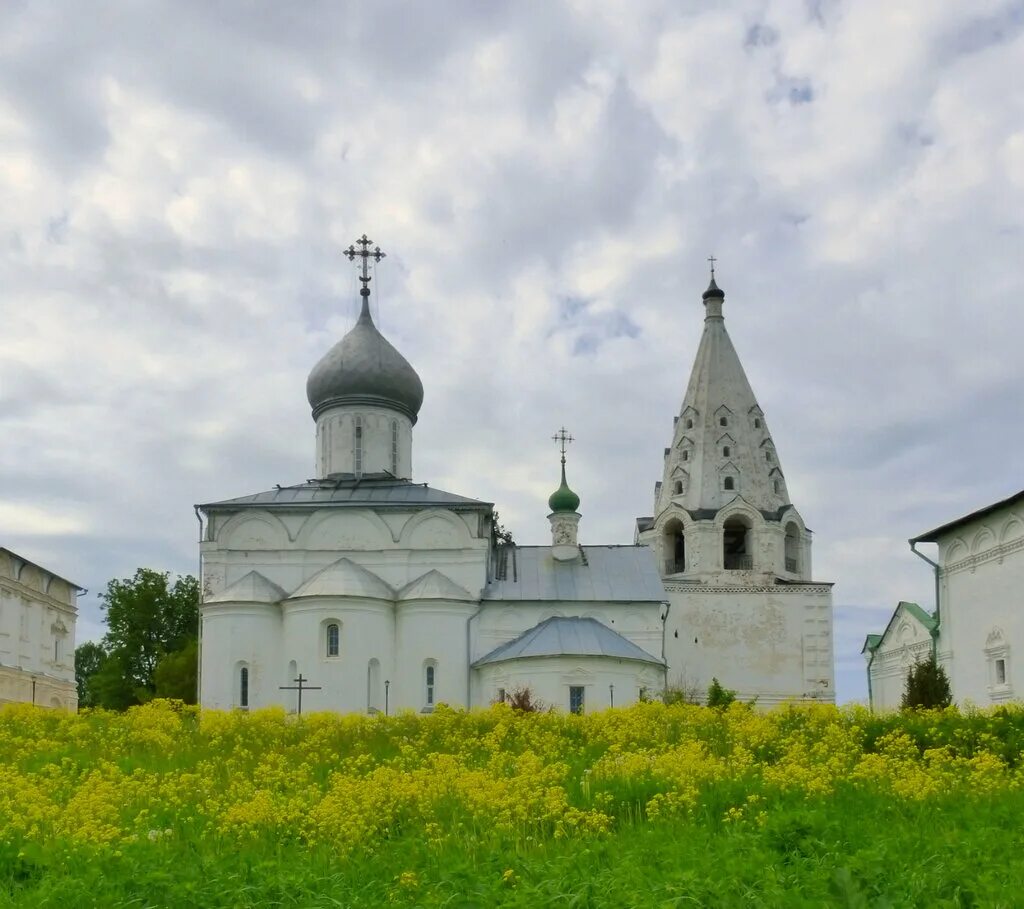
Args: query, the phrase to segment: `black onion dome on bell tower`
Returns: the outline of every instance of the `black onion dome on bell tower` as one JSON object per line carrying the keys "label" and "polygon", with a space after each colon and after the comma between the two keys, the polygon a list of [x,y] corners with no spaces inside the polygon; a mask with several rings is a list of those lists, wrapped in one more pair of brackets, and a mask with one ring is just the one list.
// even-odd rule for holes
{"label": "black onion dome on bell tower", "polygon": [[362,257],[361,291],[362,307],[358,322],[314,367],[307,380],[307,395],[315,419],[326,409],[334,406],[358,404],[390,408],[403,413],[415,424],[423,399],[423,386],[418,374],[404,357],[381,334],[373,322],[369,309],[370,283],[368,259],[378,261],[386,255],[377,248],[370,252],[370,242],[364,234],[358,242],[359,250],[354,245],[344,252],[351,259]]}

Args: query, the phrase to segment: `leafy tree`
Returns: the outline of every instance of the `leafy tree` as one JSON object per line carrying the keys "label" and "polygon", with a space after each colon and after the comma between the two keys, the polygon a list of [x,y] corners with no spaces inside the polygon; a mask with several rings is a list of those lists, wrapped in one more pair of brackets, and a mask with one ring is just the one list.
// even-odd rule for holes
{"label": "leafy tree", "polygon": [[[198,636],[198,581],[191,575],[177,578],[172,585],[168,573],[140,568],[132,579],[111,580],[101,598],[108,628],[102,644],[108,656],[93,678],[98,703],[113,710],[150,700],[156,693],[156,667],[165,655],[179,651]],[[164,686],[170,685],[170,666],[165,672]]]}
{"label": "leafy tree", "polygon": [[156,697],[180,699],[188,704],[195,704],[197,700],[198,674],[198,640],[192,637],[182,649],[163,655],[159,661],[154,672],[155,691]]}
{"label": "leafy tree", "polygon": [[927,658],[919,661],[911,668],[907,676],[905,689],[901,704],[902,709],[915,708],[944,708],[950,705],[952,698],[949,680],[944,668],[938,665],[935,654],[931,653]]}
{"label": "leafy tree", "polygon": [[75,649],[75,670],[79,707],[91,707],[98,706],[92,680],[103,664],[107,655],[102,645],[88,640]]}
{"label": "leafy tree", "polygon": [[713,707],[726,708],[735,701],[737,691],[724,688],[716,677],[714,677],[711,684],[708,689],[706,699],[706,706]]}

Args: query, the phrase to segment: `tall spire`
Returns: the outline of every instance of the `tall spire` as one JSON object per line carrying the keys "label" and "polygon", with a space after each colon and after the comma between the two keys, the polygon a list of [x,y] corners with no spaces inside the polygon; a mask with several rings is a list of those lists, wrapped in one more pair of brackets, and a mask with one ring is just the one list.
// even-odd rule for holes
{"label": "tall spire", "polygon": [[704,328],[675,429],[671,447],[666,449],[663,481],[659,488],[656,514],[673,503],[693,513],[714,513],[739,495],[755,508],[773,512],[789,502],[785,484],[766,421],[725,326],[722,310],[725,295],[716,282],[712,255],[710,284],[701,297],[706,310]]}
{"label": "tall spire", "polygon": [[563,427],[551,438],[560,445],[561,457],[561,484],[548,500],[550,511],[548,516],[552,533],[552,557],[559,562],[573,561],[581,556],[577,541],[578,526],[581,516],[578,511],[580,500],[579,496],[569,488],[566,479],[565,465],[566,461],[566,446],[573,441],[573,436]]}
{"label": "tall spire", "polygon": [[580,502],[579,496],[570,489],[567,483],[565,466],[566,462],[566,445],[574,441],[574,437],[563,427],[552,436],[552,440],[560,445],[561,459],[561,483],[559,487],[549,498],[549,507],[552,513],[565,512],[577,512]]}

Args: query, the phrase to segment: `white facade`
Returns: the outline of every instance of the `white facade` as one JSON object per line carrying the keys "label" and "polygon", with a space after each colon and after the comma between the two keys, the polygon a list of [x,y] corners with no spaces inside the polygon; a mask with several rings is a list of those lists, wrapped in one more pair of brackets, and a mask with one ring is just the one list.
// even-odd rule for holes
{"label": "white facade", "polygon": [[[662,589],[650,554],[645,547],[580,547],[575,540],[580,513],[562,508],[553,519],[553,546],[519,548],[496,539],[492,504],[412,483],[412,433],[424,392],[409,363],[376,330],[367,305],[369,280],[364,273],[363,306],[357,325],[313,368],[306,386],[315,424],[317,479],[238,499],[203,505],[200,701],[204,707],[231,709],[279,705],[298,710],[297,678],[303,678],[302,709],[350,712],[432,711],[436,705],[483,706],[523,685],[549,705],[584,710],[634,702],[642,689],[660,690],[664,683]],[[557,648],[487,664],[492,651],[515,641],[552,616],[568,622],[543,639]],[[561,494],[579,501],[565,486],[564,461]],[[590,620],[606,623],[596,638]]]}
{"label": "white facade", "polygon": [[636,540],[654,550],[670,600],[665,646],[669,684],[703,693],[714,677],[741,697],[768,706],[794,699],[834,700],[831,583],[812,581],[812,536],[791,501],[772,436],[724,325],[724,295],[713,281],[704,296],[704,329],[680,411],[674,422],[670,446],[664,450],[663,476],[654,489],[654,515],[637,520]]}
{"label": "white facade", "polygon": [[938,661],[946,670],[955,702],[988,705],[1020,698],[1024,692],[1021,657],[1024,652],[1024,490],[1014,496],[916,538],[911,544],[937,543],[939,613],[912,624],[901,620],[900,607],[882,636],[870,636],[865,646],[873,708],[884,709],[898,707],[910,666],[934,647]]}
{"label": "white facade", "polygon": [[74,667],[75,629],[77,614],[76,598],[80,590],[76,585],[6,549],[0,547],[0,703],[25,702],[51,708],[74,710],[78,706]]}

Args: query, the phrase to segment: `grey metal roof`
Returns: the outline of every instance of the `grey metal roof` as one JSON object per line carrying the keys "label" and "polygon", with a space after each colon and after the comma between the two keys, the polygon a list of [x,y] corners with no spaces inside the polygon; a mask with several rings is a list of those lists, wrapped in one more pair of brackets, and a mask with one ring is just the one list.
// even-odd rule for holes
{"label": "grey metal roof", "polygon": [[350,506],[425,506],[491,508],[491,503],[457,495],[422,484],[390,477],[354,479],[354,478],[312,480],[292,486],[279,487],[251,495],[199,505],[204,510],[219,508],[256,507]]}
{"label": "grey metal roof", "polygon": [[913,538],[908,542],[912,544],[920,542],[937,542],[940,537],[962,525],[985,516],[1001,508],[1012,506],[1024,500],[1024,489],[1009,497],[987,506],[928,531]]}
{"label": "grey metal roof", "polygon": [[592,546],[580,547],[581,557],[567,562],[554,560],[550,546],[499,546],[499,565],[504,557],[504,571],[488,583],[483,592],[483,599],[505,601],[542,601],[665,602],[668,598],[661,581],[653,553],[647,546]]}
{"label": "grey metal roof", "polygon": [[474,666],[526,658],[557,656],[598,656],[637,661],[664,666],[664,661],[653,656],[638,646],[593,618],[571,617],[552,617],[531,628],[513,640],[501,645],[475,662]]}

